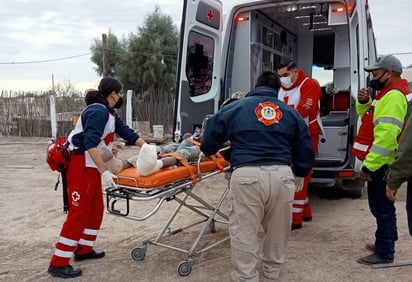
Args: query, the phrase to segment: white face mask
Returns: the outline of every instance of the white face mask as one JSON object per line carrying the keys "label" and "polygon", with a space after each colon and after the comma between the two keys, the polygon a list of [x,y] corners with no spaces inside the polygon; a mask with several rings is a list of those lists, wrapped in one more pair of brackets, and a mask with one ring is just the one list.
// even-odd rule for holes
{"label": "white face mask", "polygon": [[281,83],[284,88],[290,88],[293,84],[290,77],[288,76],[284,77],[280,77],[280,79]]}

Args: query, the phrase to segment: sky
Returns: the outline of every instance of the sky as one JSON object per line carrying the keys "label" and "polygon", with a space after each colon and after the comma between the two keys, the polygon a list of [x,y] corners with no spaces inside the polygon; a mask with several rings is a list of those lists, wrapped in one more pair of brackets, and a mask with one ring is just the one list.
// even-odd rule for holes
{"label": "sky", "polygon": [[[26,91],[45,90],[52,89],[52,85],[63,84],[69,82],[82,92],[86,89],[97,86],[100,79],[94,69],[95,65],[90,61],[90,47],[96,39],[101,39],[102,34],[110,31],[119,38],[126,37],[131,33],[137,34],[138,27],[143,25],[146,16],[154,10],[155,5],[159,5],[162,13],[171,16],[176,26],[180,26],[183,0],[127,0],[119,1],[95,0],[0,0],[0,90]],[[412,0],[398,0],[391,2],[387,0],[369,0],[370,9],[375,32],[378,54],[396,54],[405,66],[412,65],[412,54],[402,54],[412,52],[412,37],[409,29]],[[239,0],[223,0],[223,9],[225,14],[232,4]]]}

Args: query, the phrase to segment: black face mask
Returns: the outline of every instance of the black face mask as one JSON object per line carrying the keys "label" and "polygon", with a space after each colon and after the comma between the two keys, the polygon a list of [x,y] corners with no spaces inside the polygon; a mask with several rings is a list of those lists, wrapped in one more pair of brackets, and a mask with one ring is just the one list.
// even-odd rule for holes
{"label": "black face mask", "polygon": [[380,80],[383,76],[386,73],[384,72],[379,78],[371,80],[369,84],[370,87],[375,90],[378,91],[382,90],[388,79],[387,79],[383,82],[380,81]]}
{"label": "black face mask", "polygon": [[123,97],[119,97],[119,98],[114,106],[114,108],[118,108],[117,109],[121,108],[124,102]]}

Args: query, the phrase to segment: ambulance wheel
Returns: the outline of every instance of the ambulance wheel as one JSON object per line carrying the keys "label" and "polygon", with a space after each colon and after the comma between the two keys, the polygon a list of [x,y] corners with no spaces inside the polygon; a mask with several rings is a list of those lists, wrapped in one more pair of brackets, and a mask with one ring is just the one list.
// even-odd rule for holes
{"label": "ambulance wheel", "polygon": [[213,220],[209,225],[209,229],[211,233],[215,233],[216,232],[216,228],[215,223]]}
{"label": "ambulance wheel", "polygon": [[144,247],[138,247],[133,249],[131,253],[132,258],[135,260],[143,260],[145,258],[146,250],[147,250],[146,246]]}
{"label": "ambulance wheel", "polygon": [[180,276],[187,276],[191,273],[192,267],[192,263],[191,263],[187,261],[181,261],[178,265],[178,272]]}

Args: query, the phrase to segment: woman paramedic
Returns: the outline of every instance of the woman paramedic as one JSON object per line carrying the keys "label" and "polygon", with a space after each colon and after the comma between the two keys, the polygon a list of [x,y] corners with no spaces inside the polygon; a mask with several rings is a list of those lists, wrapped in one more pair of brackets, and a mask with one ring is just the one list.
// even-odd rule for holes
{"label": "woman paramedic", "polygon": [[117,79],[110,77],[102,78],[97,90],[89,90],[88,94],[89,104],[83,111],[75,127],[68,137],[71,158],[67,171],[67,177],[69,204],[69,209],[66,220],[62,226],[48,270],[49,274],[56,277],[73,278],[82,275],[82,269],[72,267],[68,262],[74,253],[74,261],[103,258],[106,252],[94,249],[96,238],[103,218],[104,208],[102,188],[115,185],[113,181],[114,175],[109,171],[101,158],[99,150],[104,145],[111,147],[111,143],[114,141],[115,133],[132,144],[142,146],[146,143],[137,133],[126,125],[119,117],[113,109],[122,107],[123,102],[122,85]]}

